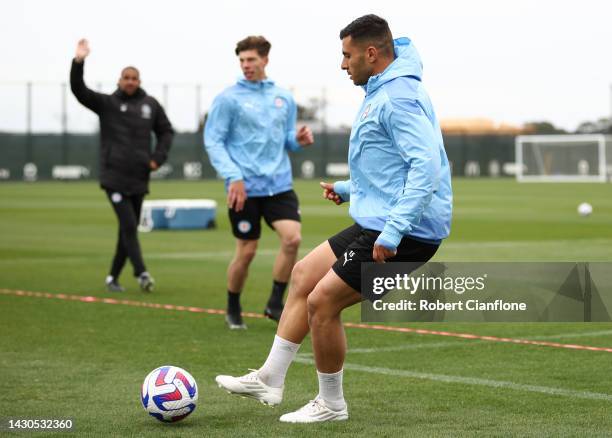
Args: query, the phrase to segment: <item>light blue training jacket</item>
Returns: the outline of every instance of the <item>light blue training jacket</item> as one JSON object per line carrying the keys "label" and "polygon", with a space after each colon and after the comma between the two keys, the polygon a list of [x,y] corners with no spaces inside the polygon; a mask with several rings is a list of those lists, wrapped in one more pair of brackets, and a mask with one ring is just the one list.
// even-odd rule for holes
{"label": "light blue training jacket", "polygon": [[439,243],[449,235],[452,211],[452,192],[449,163],[445,151],[440,128],[430,100],[421,82],[422,72],[421,58],[409,38],[400,38],[394,41],[396,59],[381,73],[371,77],[365,86],[366,96],[352,127],[349,146],[349,160],[350,180],[335,182],[334,190],[345,201],[350,201],[349,213],[356,223],[367,229],[381,231],[376,243],[395,250],[404,236],[430,243]]}
{"label": "light blue training jacket", "polygon": [[292,189],[292,176],[290,160],[287,151],[295,151],[302,148],[296,140],[297,107],[290,92],[276,86],[273,81],[267,79],[254,82],[243,78],[217,96],[212,104],[205,127],[204,143],[211,162],[217,172],[226,182],[226,187],[231,182],[243,179],[248,197],[271,196]]}

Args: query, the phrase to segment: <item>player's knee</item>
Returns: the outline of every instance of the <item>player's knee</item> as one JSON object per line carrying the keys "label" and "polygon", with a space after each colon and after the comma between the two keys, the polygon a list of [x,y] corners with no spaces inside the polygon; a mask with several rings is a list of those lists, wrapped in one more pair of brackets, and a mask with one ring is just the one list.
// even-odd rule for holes
{"label": "player's knee", "polygon": [[320,324],[331,318],[334,314],[329,298],[329,294],[319,284],[316,289],[307,298],[307,304],[309,324]]}
{"label": "player's knee", "polygon": [[283,251],[290,253],[297,253],[298,250],[301,243],[302,238],[300,232],[293,235],[282,240],[282,245]]}
{"label": "player's knee", "polygon": [[238,254],[238,260],[242,263],[247,265],[251,263],[255,257],[256,253],[256,248],[250,248],[250,249],[242,251]]}
{"label": "player's knee", "polygon": [[305,290],[305,286],[308,282],[309,270],[306,263],[305,264],[303,260],[299,260],[294,266],[291,273],[291,286],[290,290],[301,295],[310,292]]}
{"label": "player's knee", "polygon": [[241,264],[249,265],[255,257],[257,249],[257,242],[249,242],[248,244],[244,245],[238,247],[235,258],[236,261]]}
{"label": "player's knee", "polygon": [[307,309],[309,325],[312,325],[313,320],[315,317],[318,311],[321,307],[320,299],[315,293],[311,293],[307,298]]}

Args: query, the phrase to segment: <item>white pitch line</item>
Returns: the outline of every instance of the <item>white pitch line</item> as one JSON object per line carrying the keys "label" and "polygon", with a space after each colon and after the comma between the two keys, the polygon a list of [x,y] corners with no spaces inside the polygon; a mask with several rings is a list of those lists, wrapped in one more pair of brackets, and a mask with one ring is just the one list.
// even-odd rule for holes
{"label": "white pitch line", "polygon": [[528,339],[538,340],[553,339],[574,338],[589,337],[603,336],[612,335],[612,330],[603,330],[601,331],[583,332],[569,333],[553,335],[547,335],[531,337],[527,338]]}
{"label": "white pitch line", "polygon": [[[473,346],[484,343],[484,340],[468,340],[458,339],[453,342],[438,342],[402,344],[388,347],[368,348],[348,348],[348,354],[362,354],[411,350],[433,348],[431,349],[439,348]],[[581,332],[550,335],[530,337],[525,337],[523,339],[538,340],[572,338],[591,337],[612,335],[612,330],[606,330],[604,331]]]}
{"label": "white pitch line", "polygon": [[[379,367],[373,367],[349,363],[344,363],[343,369],[375,374],[386,375],[397,377],[403,377],[447,383],[455,383],[496,388],[502,388],[551,395],[563,396],[573,398],[592,400],[599,400],[612,402],[612,394],[600,393],[534,385],[521,384],[512,382],[478,378],[427,373]],[[315,360],[299,355],[294,360],[299,363],[313,365]]]}
{"label": "white pitch line", "polygon": [[[150,259],[195,259],[218,258],[231,258],[234,254],[234,250],[229,251],[213,251],[191,252],[163,253],[149,253],[145,254],[145,258]],[[277,249],[258,249],[256,255],[272,256],[277,254],[279,250]],[[300,251],[310,251],[310,249],[304,249]]]}
{"label": "white pitch line", "polygon": [[482,342],[477,342],[465,340],[458,340],[454,342],[437,342],[439,343],[432,342],[424,343],[404,344],[395,346],[372,348],[348,348],[348,354],[364,354],[371,353],[386,352],[421,349],[454,347],[458,346],[460,347],[469,344],[481,343]]}
{"label": "white pitch line", "polygon": [[[177,260],[223,259],[230,258],[234,255],[234,250],[228,250],[224,251],[200,251],[186,252],[164,253],[157,253],[153,252],[144,254],[146,259]],[[60,256],[44,257],[0,259],[0,263],[15,264],[31,263],[35,264],[40,263],[54,263],[83,262],[84,258],[71,256]],[[258,249],[257,254],[264,256],[273,256],[278,253],[278,249]],[[99,255],[94,258],[101,258],[106,256]],[[91,261],[91,256],[86,259]],[[310,251],[308,248],[302,251]]]}
{"label": "white pitch line", "polygon": [[579,243],[602,244],[609,244],[611,239],[604,239],[596,238],[594,239],[562,239],[544,240],[522,241],[521,240],[515,241],[460,241],[444,242],[441,246],[441,248],[467,248],[471,247],[480,248],[484,247],[489,248],[502,248],[531,247],[535,245],[542,245],[553,244],[570,245]]}

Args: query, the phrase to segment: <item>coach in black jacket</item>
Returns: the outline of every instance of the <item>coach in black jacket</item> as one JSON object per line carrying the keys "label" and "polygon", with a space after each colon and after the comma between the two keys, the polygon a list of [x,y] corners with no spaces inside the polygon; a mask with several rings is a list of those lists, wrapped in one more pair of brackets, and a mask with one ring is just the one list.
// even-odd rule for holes
{"label": "coach in black jacket", "polygon": [[[154,283],[144,264],[137,234],[137,227],[143,200],[148,191],[149,175],[166,161],[173,136],[173,129],[161,105],[141,88],[138,69],[129,66],[122,70],[117,90],[111,95],[94,92],[86,86],[83,79],[84,61],[90,51],[87,40],[82,39],[78,43],[70,74],[71,90],[79,102],[96,113],[100,119],[100,185],[105,190],[119,221],[119,236],[115,254],[109,275],[106,280],[108,290],[117,292],[124,291],[118,282],[118,277],[128,257],[134,268],[134,274],[137,278],[143,291],[152,291]],[[151,132],[155,133],[157,140],[154,151],[152,151]]]}

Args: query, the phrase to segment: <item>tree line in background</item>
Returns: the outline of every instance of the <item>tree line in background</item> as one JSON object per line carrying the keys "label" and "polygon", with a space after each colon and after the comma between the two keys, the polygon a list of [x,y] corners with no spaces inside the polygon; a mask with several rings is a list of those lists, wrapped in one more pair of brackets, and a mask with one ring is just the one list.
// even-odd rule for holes
{"label": "tree line in background", "polygon": [[575,131],[571,132],[555,126],[551,123],[547,121],[538,121],[525,123],[524,128],[525,132],[531,134],[569,134],[573,133],[578,134],[612,134],[612,118],[601,118],[595,121],[586,121],[580,124]]}
{"label": "tree line in background", "polygon": [[[612,118],[607,118],[603,117],[595,121],[587,121],[583,122],[573,131],[566,130],[558,127],[548,121],[534,121],[525,123],[521,128],[514,128],[518,131],[521,131],[526,134],[540,134],[544,135],[561,134],[612,134]],[[323,113],[321,103],[318,99],[312,99],[309,103],[305,105],[297,103],[297,119],[304,122],[317,122],[321,121]],[[199,130],[201,132],[208,116],[206,112],[200,123]],[[345,128],[350,131],[350,126]]]}

